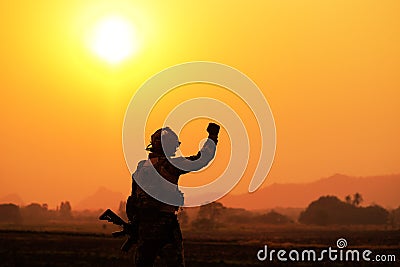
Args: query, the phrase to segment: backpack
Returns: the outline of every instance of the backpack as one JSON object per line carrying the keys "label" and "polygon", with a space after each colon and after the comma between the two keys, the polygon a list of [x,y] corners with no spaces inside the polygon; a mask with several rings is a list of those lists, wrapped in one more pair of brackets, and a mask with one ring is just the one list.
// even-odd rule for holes
{"label": "backpack", "polygon": [[[140,161],[136,170],[132,175],[132,192],[130,197],[128,197],[127,204],[127,213],[129,219],[130,215],[128,213],[134,213],[134,210],[141,209],[151,209],[163,212],[173,212],[179,209],[179,206],[183,206],[184,200],[183,194],[179,189],[177,184],[179,177],[168,172],[170,164],[167,158],[163,157],[159,157]],[[171,205],[158,200],[161,199],[173,204],[175,205]],[[151,192],[151,195],[150,195],[146,192]]]}

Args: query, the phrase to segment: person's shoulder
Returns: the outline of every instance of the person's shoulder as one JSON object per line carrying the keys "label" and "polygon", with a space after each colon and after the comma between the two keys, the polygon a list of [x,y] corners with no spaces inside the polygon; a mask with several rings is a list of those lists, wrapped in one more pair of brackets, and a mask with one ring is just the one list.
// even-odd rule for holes
{"label": "person's shoulder", "polygon": [[180,156],[180,157],[169,158],[169,162],[173,164],[173,165],[179,163],[184,162],[182,161],[188,160],[184,157]]}
{"label": "person's shoulder", "polygon": [[137,166],[138,168],[144,165],[147,160],[143,160],[139,161]]}
{"label": "person's shoulder", "polygon": [[145,166],[147,165],[145,164],[149,161],[147,160],[142,160],[138,162],[136,170],[138,171],[140,169]]}

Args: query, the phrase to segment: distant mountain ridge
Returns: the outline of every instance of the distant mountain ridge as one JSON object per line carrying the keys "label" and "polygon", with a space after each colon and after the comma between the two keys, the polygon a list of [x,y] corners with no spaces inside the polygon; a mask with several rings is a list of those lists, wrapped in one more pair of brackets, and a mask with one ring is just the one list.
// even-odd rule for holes
{"label": "distant mountain ridge", "polygon": [[119,206],[120,201],[122,201],[126,199],[122,193],[112,191],[104,187],[99,187],[97,191],[92,195],[91,195],[77,203],[77,205],[72,207],[74,208],[72,209],[80,210],[91,209],[89,210],[100,209],[105,209],[110,208],[116,210]]}
{"label": "distant mountain ridge", "polygon": [[[400,174],[392,175],[361,177],[355,177],[339,174],[338,174],[312,182],[308,183],[273,184],[264,188],[260,189],[253,193],[237,195],[228,195],[218,201],[222,203],[227,207],[242,208],[249,210],[262,210],[271,209],[279,207],[286,208],[305,208],[313,201],[317,200],[320,196],[331,195],[337,196],[340,199],[344,200],[345,196],[360,193],[364,200],[363,205],[377,204],[387,208],[396,208],[400,206],[400,194],[398,193],[400,186]],[[119,192],[115,192],[103,187],[99,187],[96,192],[80,201],[76,205],[72,203],[72,210],[83,210],[87,209],[94,210],[110,208],[115,210],[118,209],[120,201],[125,201],[127,196]],[[23,207],[24,202],[20,196],[16,194],[11,194],[0,198],[0,203],[13,203]]]}
{"label": "distant mountain ridge", "polygon": [[277,207],[305,207],[313,201],[324,195],[334,195],[343,200],[348,195],[352,195],[357,192],[363,196],[364,204],[376,204],[390,208],[396,208],[400,206],[400,196],[399,192],[400,184],[400,174],[393,175],[362,177],[355,177],[339,174],[335,175],[312,182],[308,183],[274,184],[261,189],[253,193],[238,195],[228,195],[220,200],[225,206],[243,208],[250,210],[263,209],[267,209]]}

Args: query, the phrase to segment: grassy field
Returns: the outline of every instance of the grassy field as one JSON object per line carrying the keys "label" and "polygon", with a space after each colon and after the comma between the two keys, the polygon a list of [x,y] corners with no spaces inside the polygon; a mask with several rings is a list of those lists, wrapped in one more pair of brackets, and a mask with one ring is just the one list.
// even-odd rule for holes
{"label": "grassy field", "polygon": [[[376,228],[348,228],[344,227],[326,228],[293,226],[289,227],[266,226],[262,227],[248,228],[243,227],[233,228],[225,228],[209,231],[195,231],[183,228],[186,265],[191,266],[323,266],[400,266],[400,231],[388,230]],[[101,225],[74,225],[26,226],[17,228],[6,226],[0,230],[0,267],[32,266],[36,267],[52,266],[56,267],[67,266],[81,267],[92,266],[133,266],[133,250],[128,253],[122,253],[119,249],[124,240],[123,238],[112,238],[109,233],[116,228]],[[332,262],[327,259],[321,262],[291,262],[281,262],[274,258],[273,262],[267,261],[259,261],[256,256],[258,251],[266,245],[271,249],[299,250],[312,248],[320,251],[329,247],[337,249],[336,240],[340,238],[345,238],[348,243],[347,249],[368,249],[373,251],[373,255],[395,255],[396,262],[367,262],[363,261],[355,262],[338,261]],[[158,266],[163,266],[159,262]]]}

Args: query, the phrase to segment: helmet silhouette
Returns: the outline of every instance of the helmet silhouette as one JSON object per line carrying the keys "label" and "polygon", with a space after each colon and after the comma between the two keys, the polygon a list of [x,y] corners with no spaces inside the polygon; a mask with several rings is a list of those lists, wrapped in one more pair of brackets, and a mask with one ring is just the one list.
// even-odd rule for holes
{"label": "helmet silhouette", "polygon": [[165,154],[163,155],[170,156],[174,156],[177,149],[181,143],[178,138],[177,134],[171,129],[168,127],[164,127],[166,128],[161,128],[154,132],[151,137],[151,143],[147,146],[146,150],[148,150],[154,153]]}

